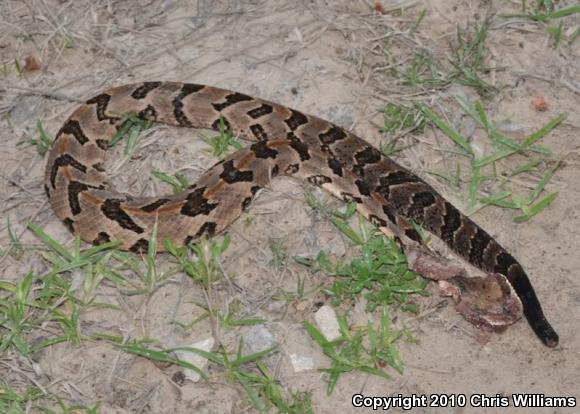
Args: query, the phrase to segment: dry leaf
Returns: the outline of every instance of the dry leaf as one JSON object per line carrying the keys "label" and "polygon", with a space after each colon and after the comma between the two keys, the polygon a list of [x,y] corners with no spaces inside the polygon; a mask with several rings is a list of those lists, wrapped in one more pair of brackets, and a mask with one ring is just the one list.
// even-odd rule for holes
{"label": "dry leaf", "polygon": [[30,55],[25,58],[24,70],[29,72],[38,70],[42,67],[38,61],[34,56]]}

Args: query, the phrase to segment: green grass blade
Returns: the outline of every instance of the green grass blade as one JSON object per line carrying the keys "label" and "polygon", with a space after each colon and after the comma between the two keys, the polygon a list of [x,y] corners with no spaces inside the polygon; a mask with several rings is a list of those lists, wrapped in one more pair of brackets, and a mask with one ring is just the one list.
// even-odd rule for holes
{"label": "green grass blade", "polygon": [[224,361],[223,357],[219,354],[215,352],[211,352],[196,348],[192,347],[178,347],[172,348],[167,350],[167,352],[181,351],[185,351],[193,353],[201,356],[212,362],[224,366]]}
{"label": "green grass blade", "polygon": [[469,155],[473,156],[473,151],[470,145],[464,137],[441,118],[431,111],[427,106],[423,104],[419,104],[419,107],[422,113],[429,119],[446,135],[459,146]]}
{"label": "green grass blade", "polygon": [[558,160],[555,165],[546,172],[542,178],[538,183],[530,194],[528,199],[530,203],[534,202],[544,189],[548,182],[559,167],[562,161]]}
{"label": "green grass blade", "polygon": [[508,149],[506,150],[501,150],[494,153],[488,156],[482,158],[474,162],[474,166],[481,168],[486,166],[492,163],[494,163],[502,159],[510,156],[518,152],[518,149]]}
{"label": "green grass blade", "polygon": [[259,395],[256,390],[252,385],[245,377],[244,375],[236,371],[233,374],[242,387],[246,392],[251,401],[254,408],[260,412],[263,413],[267,412],[267,408],[263,401],[260,399]]}
{"label": "green grass blade", "polygon": [[29,221],[28,226],[38,238],[42,240],[45,244],[58,253],[66,259],[72,262],[75,258],[67,249],[55,240],[45,233],[43,229]]}
{"label": "green grass blade", "polygon": [[307,321],[304,321],[303,324],[307,332],[314,341],[322,348],[324,353],[328,355],[332,355],[335,354],[334,348],[333,346],[316,327]]}
{"label": "green grass blade", "polygon": [[541,200],[537,202],[537,203],[530,207],[522,208],[524,214],[514,218],[514,221],[519,223],[524,222],[528,220],[540,212],[551,204],[557,196],[559,192],[554,192],[549,194]]}
{"label": "green grass blade", "polygon": [[277,346],[273,346],[271,347],[266,349],[249,355],[241,356],[234,361],[233,364],[234,366],[238,366],[242,365],[246,363],[257,361],[270,354],[277,350]]}
{"label": "green grass blade", "polygon": [[573,14],[580,13],[580,5],[574,5],[576,6],[565,7],[558,10],[554,11],[549,14],[549,17],[553,19],[561,18],[569,16]]}
{"label": "green grass blade", "polygon": [[364,240],[347,224],[342,220],[331,216],[330,220],[336,227],[356,245],[359,246],[364,244]]}
{"label": "green grass blade", "polygon": [[173,357],[169,355],[167,351],[160,351],[154,350],[135,344],[127,344],[123,345],[115,345],[129,353],[132,353],[155,361],[169,363],[181,366],[181,367],[190,369],[194,371],[200,375],[204,380],[208,380],[207,374],[200,369],[196,366],[186,361],[181,360]]}
{"label": "green grass blade", "polygon": [[522,145],[522,148],[527,148],[545,136],[550,132],[558,125],[567,118],[567,113],[563,113],[553,118],[546,124],[541,128],[532,134],[526,139]]}
{"label": "green grass blade", "polygon": [[471,208],[476,203],[477,195],[477,191],[479,187],[481,180],[480,173],[480,169],[477,163],[472,163],[472,173],[470,179],[469,189],[468,196],[468,208]]}

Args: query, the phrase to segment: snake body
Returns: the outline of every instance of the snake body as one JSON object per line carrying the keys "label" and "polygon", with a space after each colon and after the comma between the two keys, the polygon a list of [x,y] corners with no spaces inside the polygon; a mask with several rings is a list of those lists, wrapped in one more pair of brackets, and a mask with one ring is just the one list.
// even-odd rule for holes
{"label": "snake body", "polygon": [[[558,336],[545,318],[537,297],[523,268],[508,251],[419,177],[387,157],[360,137],[329,122],[284,106],[240,93],[204,85],[173,82],[147,82],[115,87],[88,100],[73,113],[58,132],[46,166],[45,191],[56,214],[72,232],[88,242],[98,244],[112,240],[120,240],[122,249],[138,252],[146,251],[154,223],[158,223],[159,249],[163,249],[162,240],[170,239],[177,245],[187,244],[204,235],[212,236],[222,231],[248,207],[255,193],[278,175],[294,176],[321,187],[343,200],[356,203],[360,212],[381,229],[395,229],[411,241],[420,242],[420,236],[412,225],[412,220],[439,237],[459,255],[484,271],[501,273],[508,278],[522,302],[525,314],[533,330],[547,346],[557,346]],[[171,125],[194,128],[217,129],[221,118],[234,134],[253,142],[213,166],[184,192],[160,197],[133,197],[116,191],[107,180],[103,166],[106,150],[128,112],[140,118]]]}

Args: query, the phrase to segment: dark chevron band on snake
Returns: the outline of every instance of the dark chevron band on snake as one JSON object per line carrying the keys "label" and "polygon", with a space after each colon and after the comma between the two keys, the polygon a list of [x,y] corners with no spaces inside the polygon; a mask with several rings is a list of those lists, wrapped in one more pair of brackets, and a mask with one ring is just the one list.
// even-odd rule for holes
{"label": "dark chevron band on snake", "polygon": [[[73,113],[58,133],[47,163],[45,189],[55,213],[72,232],[88,242],[97,244],[112,240],[122,241],[121,248],[135,252],[144,252],[156,220],[158,224],[159,249],[163,250],[162,240],[169,239],[179,246],[205,235],[211,236],[222,231],[247,208],[256,192],[278,175],[290,175],[317,185],[348,202],[354,201],[362,214],[384,231],[395,229],[418,243],[421,239],[412,226],[412,220],[439,237],[464,259],[485,271],[503,273],[511,283],[522,302],[525,315],[535,333],[548,346],[556,346],[559,338],[546,319],[528,277],[519,263],[487,233],[447,201],[419,177],[382,154],[367,142],[348,131],[329,122],[280,105],[243,94],[209,86],[174,82],[147,82],[117,87],[93,97]],[[195,184],[180,194],[157,197],[133,197],[116,191],[107,180],[103,165],[108,144],[119,128],[127,112],[142,118],[175,126],[218,129],[221,118],[234,134],[255,143],[229,156],[206,171]]]}

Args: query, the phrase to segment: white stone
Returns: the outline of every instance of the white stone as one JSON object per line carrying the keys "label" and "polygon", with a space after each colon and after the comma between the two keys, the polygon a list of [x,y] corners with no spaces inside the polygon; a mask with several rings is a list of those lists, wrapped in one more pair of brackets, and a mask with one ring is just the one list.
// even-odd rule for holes
{"label": "white stone", "polygon": [[315,368],[314,360],[310,357],[302,355],[296,354],[290,354],[290,360],[294,370],[294,372],[298,372],[312,370]]}
{"label": "white stone", "polygon": [[276,346],[276,342],[274,337],[264,324],[260,324],[251,327],[247,332],[243,334],[244,348],[245,352],[249,354],[257,353],[268,349]]}
{"label": "white stone", "polygon": [[[179,359],[188,362],[203,371],[206,367],[208,363],[207,359],[193,352],[184,350],[179,350],[174,352]],[[191,345],[182,345],[182,347],[190,347],[202,350],[207,352],[211,352],[215,342],[213,336],[204,340],[195,343]],[[199,373],[190,369],[185,368],[184,371],[186,378],[193,382],[198,382],[201,377]]]}
{"label": "white stone", "polygon": [[332,341],[340,337],[341,337],[338,320],[335,313],[334,309],[329,306],[323,306],[315,313],[314,318],[319,329],[324,336],[328,341]]}

